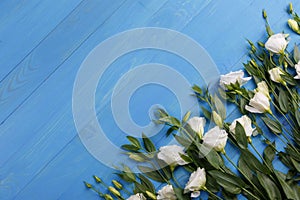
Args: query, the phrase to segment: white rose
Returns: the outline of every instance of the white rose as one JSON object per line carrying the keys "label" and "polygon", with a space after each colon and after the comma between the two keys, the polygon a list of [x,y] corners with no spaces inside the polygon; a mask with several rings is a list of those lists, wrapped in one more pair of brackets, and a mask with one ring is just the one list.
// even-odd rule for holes
{"label": "white rose", "polygon": [[283,74],[284,74],[282,69],[280,67],[276,67],[274,68],[273,68],[270,70],[268,72],[270,76],[270,79],[275,82],[280,83],[284,83],[284,81],[281,76]]}
{"label": "white rose", "polygon": [[262,81],[257,84],[257,88],[253,91],[255,91],[255,93],[261,92],[262,93],[267,97],[269,98],[267,99],[271,99],[270,95],[269,94],[269,90],[267,85],[265,81]]}
{"label": "white rose", "polygon": [[237,82],[238,82],[240,86],[241,86],[248,82],[251,78],[252,77],[245,77],[244,79],[244,72],[241,70],[235,72],[231,72],[225,75],[221,75],[220,78],[220,86],[224,89],[226,89],[227,85],[234,84]]}
{"label": "white rose", "polygon": [[204,130],[204,127],[206,122],[205,118],[201,117],[194,117],[190,119],[189,119],[187,123],[191,128],[194,131],[198,134],[200,138],[202,138]]}
{"label": "white rose", "polygon": [[138,193],[134,195],[132,195],[128,198],[126,199],[129,200],[146,200],[146,198],[142,193]]}
{"label": "white rose", "polygon": [[274,35],[273,35],[269,37],[269,38],[265,44],[265,48],[273,53],[277,53],[278,54],[283,53],[287,46],[288,42],[286,39],[286,35],[281,33],[279,33]]}
{"label": "white rose", "polygon": [[250,118],[246,115],[243,115],[243,116],[237,119],[235,119],[229,127],[230,131],[235,134],[235,130],[237,122],[239,122],[242,126],[244,128],[246,135],[246,136],[250,137],[255,129],[253,128],[252,127],[252,122]]}
{"label": "white rose", "polygon": [[203,168],[198,167],[196,171],[191,174],[189,180],[184,189],[184,193],[192,192],[191,195],[191,197],[195,198],[199,196],[200,194],[200,190],[205,187],[206,181],[206,176],[205,169]]}
{"label": "white rose", "polygon": [[168,185],[164,186],[162,189],[161,188],[158,192],[157,200],[176,200],[177,198],[173,189],[172,185]]}
{"label": "white rose", "polygon": [[259,92],[258,93],[257,92],[251,100],[250,98],[249,107],[247,104],[244,108],[250,112],[255,113],[266,113],[264,112],[272,113],[270,108],[270,104],[269,100],[263,93]]}
{"label": "white rose", "polygon": [[162,160],[168,164],[169,165],[184,165],[188,163],[182,159],[180,155],[181,154],[182,154],[186,155],[184,151],[184,148],[180,146],[174,145],[169,145],[171,146],[166,146],[160,147],[159,152],[157,156],[160,160]]}
{"label": "white rose", "polygon": [[203,137],[203,144],[208,147],[213,148],[217,151],[224,151],[225,146],[228,138],[228,135],[226,131],[221,129],[217,126],[215,126],[215,127],[209,130]]}
{"label": "white rose", "polygon": [[296,79],[300,79],[300,60],[295,66],[296,71],[297,75],[293,78]]}

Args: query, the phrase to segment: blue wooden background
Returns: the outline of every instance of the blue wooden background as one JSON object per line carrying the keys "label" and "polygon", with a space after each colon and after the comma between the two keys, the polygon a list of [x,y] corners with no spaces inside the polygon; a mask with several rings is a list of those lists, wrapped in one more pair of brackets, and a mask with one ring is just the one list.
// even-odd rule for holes
{"label": "blue wooden background", "polygon": [[[201,44],[208,52],[218,67],[221,74],[242,68],[242,64],[247,58],[247,49],[246,37],[252,40],[265,39],[264,22],[261,17],[261,11],[264,7],[268,13],[271,26],[276,33],[288,28],[286,22],[288,18],[286,11],[289,1],[285,0],[242,0],[238,1],[230,0],[220,1],[202,0],[49,0],[0,0],[0,199],[98,199],[97,194],[87,191],[81,180],[92,182],[91,175],[96,174],[108,182],[114,177],[113,170],[93,158],[81,143],[73,121],[72,108],[72,90],[77,71],[88,53],[98,44],[113,35],[133,28],[154,26],[176,30],[189,36]],[[188,72],[190,66],[185,67],[186,63],[174,56],[150,50],[131,54],[115,62],[103,78],[103,84],[97,89],[96,108],[99,112],[99,121],[109,116],[109,99],[105,97],[124,71],[120,70],[151,62],[163,63]],[[145,86],[144,91],[137,91],[130,105],[131,116],[139,125],[147,124],[149,120],[147,110],[159,98],[162,104],[167,103],[166,107],[174,115],[178,114],[178,107],[173,95],[155,86]],[[116,133],[109,136],[117,145],[125,143],[125,134],[119,134],[112,120],[106,120],[105,131]],[[188,79],[193,83],[201,84],[196,75],[187,73]],[[300,1],[293,0],[294,7],[300,11]],[[296,35],[292,34],[292,43],[297,41]],[[173,98],[173,104],[167,101]]]}

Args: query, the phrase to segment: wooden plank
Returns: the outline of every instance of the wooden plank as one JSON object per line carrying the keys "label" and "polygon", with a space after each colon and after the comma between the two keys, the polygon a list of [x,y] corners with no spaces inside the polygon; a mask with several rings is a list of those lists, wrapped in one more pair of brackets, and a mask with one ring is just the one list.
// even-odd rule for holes
{"label": "wooden plank", "polygon": [[[74,79],[76,71],[69,67],[62,67],[36,92],[32,96],[29,101],[24,104],[2,127],[3,132],[11,134],[5,141],[17,143],[26,139],[27,140],[22,149],[7,162],[1,170],[1,177],[5,176],[5,187],[22,187],[18,182],[24,181],[24,175],[27,180],[32,180],[28,186],[18,195],[18,198],[27,197],[31,197],[36,193],[42,195],[36,197],[38,198],[46,194],[50,196],[57,191],[61,198],[76,197],[76,194],[82,197],[87,193],[80,183],[75,182],[82,178],[88,177],[95,172],[94,168],[105,169],[104,177],[111,172],[98,164],[84,151],[77,138],[73,139],[76,132],[72,121],[71,108],[71,102],[72,82]],[[93,38],[94,42],[89,41],[88,47],[81,47],[80,51],[75,53],[70,60],[66,62],[63,66],[78,66],[84,57],[83,52],[88,52],[99,40],[97,35],[101,33],[96,33]],[[15,189],[9,188],[7,195],[11,190],[13,194],[21,188]],[[13,144],[5,153],[10,153],[9,150],[14,150]],[[233,37],[239,35],[239,32],[233,32]],[[211,56],[215,56],[221,51],[219,50]],[[120,19],[121,12],[115,20]],[[195,26],[195,32],[198,31],[198,26]],[[66,77],[71,77],[72,80],[66,80]],[[35,173],[39,173],[37,177],[33,177]],[[255,26],[251,30],[255,33]],[[64,144],[68,144],[66,148],[64,150]],[[47,101],[48,107],[44,108]],[[72,167],[79,164],[78,168]],[[224,10],[221,14],[227,14]],[[33,118],[35,123],[31,125]],[[60,184],[63,179],[64,185]],[[122,28],[126,29],[127,24]],[[239,4],[234,10],[239,8]],[[220,13],[214,17],[219,17]],[[38,116],[43,116],[43,118],[38,118]],[[20,169],[25,170],[20,173]],[[55,157],[56,153],[60,156]],[[84,173],[80,174],[81,169]],[[12,185],[8,184],[11,180]],[[108,36],[113,33],[107,33]],[[225,5],[219,4],[220,7]],[[53,88],[54,84],[57,88]],[[48,101],[51,97],[51,102]]]}
{"label": "wooden plank", "polygon": [[[2,82],[2,86],[0,89],[0,108],[5,111],[1,113],[0,120],[1,125],[14,111],[19,106],[24,102],[36,88],[67,59],[110,15],[111,10],[105,8],[109,3],[106,1],[95,1],[84,1],[77,9],[72,12],[70,16],[66,19],[46,38],[43,41],[28,57],[19,64],[15,70],[6,77]],[[110,8],[116,8],[124,1],[119,1],[119,3],[113,4]],[[99,8],[95,6],[103,6]]]}
{"label": "wooden plank", "polygon": [[1,1],[0,10],[1,8],[0,19],[0,53],[1,57],[0,62],[0,81],[12,71],[20,61],[40,43],[43,39],[48,34],[79,4],[83,0],[63,0],[55,3],[50,0],[46,0],[44,1]]}

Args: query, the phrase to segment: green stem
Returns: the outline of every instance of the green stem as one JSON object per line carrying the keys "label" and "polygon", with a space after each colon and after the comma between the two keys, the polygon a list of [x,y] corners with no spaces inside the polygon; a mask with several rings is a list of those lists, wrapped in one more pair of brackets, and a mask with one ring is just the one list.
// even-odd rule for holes
{"label": "green stem", "polygon": [[249,194],[255,199],[259,200],[259,198],[257,197],[245,188],[242,188],[243,190]]}
{"label": "green stem", "polygon": [[258,151],[254,145],[252,144],[254,143],[250,143],[251,147],[253,148],[256,153],[262,160],[266,165],[270,171],[273,171],[271,167],[268,165],[266,161],[263,157]]}
{"label": "green stem", "polygon": [[180,188],[181,188],[181,186],[174,175],[173,170],[171,174],[172,174],[172,179],[173,179],[175,184]]}
{"label": "green stem", "polygon": [[223,154],[230,163],[242,174],[245,178],[254,188],[263,198],[264,196],[254,183],[241,171],[243,170],[239,170],[241,169],[230,159],[226,153]]}
{"label": "green stem", "polygon": [[149,161],[148,161],[152,166],[159,174],[163,179],[164,181],[170,185],[171,184],[165,177],[161,172],[158,168],[157,170],[157,168],[153,162]]}
{"label": "green stem", "polygon": [[211,195],[220,200],[224,200],[222,198],[218,196],[208,189],[209,188],[204,187],[203,190],[206,191]]}

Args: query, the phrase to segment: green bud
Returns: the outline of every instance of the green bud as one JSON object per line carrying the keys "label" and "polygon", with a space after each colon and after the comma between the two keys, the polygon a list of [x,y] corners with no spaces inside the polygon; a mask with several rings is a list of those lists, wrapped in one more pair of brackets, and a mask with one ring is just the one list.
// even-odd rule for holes
{"label": "green bud", "polygon": [[129,158],[138,162],[143,162],[146,160],[144,158],[137,154],[131,153],[129,153]]}
{"label": "green bud", "polygon": [[155,194],[152,193],[148,191],[146,191],[146,193],[148,196],[149,197],[154,200],[156,200],[157,199]]}
{"label": "green bud", "polygon": [[112,196],[108,194],[105,194],[104,196],[105,200],[114,200]]}
{"label": "green bud", "polygon": [[215,124],[221,128],[223,127],[223,121],[220,115],[214,111],[212,112],[213,116],[213,121],[214,119]]}
{"label": "green bud", "polygon": [[115,180],[112,181],[112,182],[115,187],[120,190],[123,188],[122,184]]}
{"label": "green bud", "polygon": [[120,192],[115,189],[114,187],[110,186],[109,185],[108,189],[111,193],[117,197],[121,197],[121,196]]}
{"label": "green bud", "polygon": [[289,13],[292,14],[293,12],[293,6],[291,2],[289,5]]}
{"label": "green bud", "polygon": [[267,19],[267,14],[265,10],[263,8],[262,14],[264,19]]}
{"label": "green bud", "polygon": [[85,186],[88,188],[92,188],[92,185],[84,181]]}
{"label": "green bud", "polygon": [[298,33],[300,32],[298,23],[296,23],[298,22],[293,19],[289,19],[288,22],[289,27],[295,32]]}
{"label": "green bud", "polygon": [[93,177],[97,183],[102,183],[102,180],[98,177],[95,175]]}

